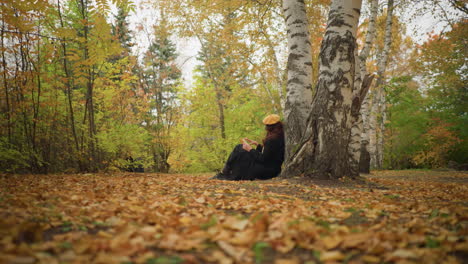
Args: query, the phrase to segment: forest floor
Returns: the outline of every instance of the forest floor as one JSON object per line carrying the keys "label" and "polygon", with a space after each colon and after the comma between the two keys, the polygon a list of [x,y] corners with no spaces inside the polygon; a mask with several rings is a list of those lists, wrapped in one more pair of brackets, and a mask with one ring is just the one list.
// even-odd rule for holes
{"label": "forest floor", "polygon": [[204,174],[192,175],[139,173],[53,175],[0,175],[0,263],[145,263],[149,264],[182,263],[273,263],[281,264],[312,263],[468,263],[468,172],[407,170],[409,171],[375,171],[359,183],[344,179],[338,182],[308,180],[303,178],[277,179],[262,181],[232,182],[207,179],[213,175]]}

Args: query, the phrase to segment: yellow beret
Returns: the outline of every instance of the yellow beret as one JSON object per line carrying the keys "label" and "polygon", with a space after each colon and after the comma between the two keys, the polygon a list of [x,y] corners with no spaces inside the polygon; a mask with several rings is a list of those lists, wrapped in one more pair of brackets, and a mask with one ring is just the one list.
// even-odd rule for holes
{"label": "yellow beret", "polygon": [[280,119],[279,115],[273,114],[271,114],[267,116],[263,119],[263,124],[268,125],[272,125],[277,123],[281,120]]}

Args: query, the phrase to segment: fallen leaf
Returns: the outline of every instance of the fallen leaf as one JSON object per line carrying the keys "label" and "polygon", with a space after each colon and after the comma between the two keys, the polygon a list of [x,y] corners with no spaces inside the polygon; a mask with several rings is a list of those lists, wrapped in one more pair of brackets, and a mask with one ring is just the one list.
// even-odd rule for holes
{"label": "fallen leaf", "polygon": [[346,248],[353,248],[367,241],[373,235],[370,233],[357,233],[353,234],[349,234],[345,236],[343,242],[342,246]]}
{"label": "fallen leaf", "polygon": [[151,237],[155,234],[157,233],[157,229],[153,226],[146,226],[142,228],[141,228],[138,233],[144,236],[145,237]]}
{"label": "fallen leaf", "polygon": [[294,248],[296,244],[292,239],[292,238],[288,236],[280,240],[273,244],[275,249],[284,254],[289,252],[290,251]]}
{"label": "fallen leaf", "polygon": [[239,249],[241,248],[236,248],[229,244],[229,243],[222,241],[218,241],[217,243],[220,248],[227,254],[235,259],[235,260],[240,262],[242,260],[244,253],[245,255],[245,250]]}
{"label": "fallen leaf", "polygon": [[320,255],[320,260],[323,261],[338,261],[343,260],[345,256],[339,251],[328,251],[326,252],[322,252]]}
{"label": "fallen leaf", "polygon": [[201,197],[195,199],[195,200],[197,203],[201,203],[202,204],[206,202],[206,200],[203,196],[199,196]]}
{"label": "fallen leaf", "polygon": [[100,264],[119,264],[123,262],[129,262],[130,260],[127,256],[123,256],[113,255],[101,252],[97,256],[94,260],[93,263]]}
{"label": "fallen leaf", "polygon": [[375,256],[369,255],[365,255],[361,257],[361,260],[367,263],[379,263],[383,261],[379,258]]}
{"label": "fallen leaf", "polygon": [[229,240],[230,243],[236,245],[248,245],[253,243],[254,241],[255,243],[256,234],[254,230],[253,229],[249,229],[247,230],[239,232],[236,232],[233,238]]}
{"label": "fallen leaf", "polygon": [[343,241],[343,238],[338,236],[328,236],[322,239],[323,244],[324,242],[325,247],[327,250],[335,248]]}
{"label": "fallen leaf", "polygon": [[398,258],[409,258],[414,259],[418,258],[418,255],[415,253],[409,250],[403,249],[398,249],[390,254],[389,258],[390,260],[394,260]]}
{"label": "fallen leaf", "polygon": [[219,250],[215,250],[209,256],[205,257],[207,261],[214,262],[216,262],[220,264],[232,264],[233,262],[233,260],[227,256],[221,251]]}
{"label": "fallen leaf", "polygon": [[238,217],[232,216],[230,216],[226,218],[222,225],[225,227],[235,230],[244,230],[247,225],[248,225],[249,221],[248,219],[239,219]]}
{"label": "fallen leaf", "polygon": [[34,257],[26,256],[17,256],[13,258],[7,263],[16,264],[31,264],[36,262],[34,261],[36,261]]}
{"label": "fallen leaf", "polygon": [[111,238],[113,237],[112,234],[109,233],[101,230],[96,234],[99,236],[105,238]]}
{"label": "fallen leaf", "polygon": [[59,260],[62,262],[73,262],[76,257],[76,254],[72,251],[74,250],[68,250],[63,253],[59,255]]}
{"label": "fallen leaf", "polygon": [[291,258],[293,259],[276,259],[274,263],[277,264],[298,264],[300,263],[299,259],[295,258]]}
{"label": "fallen leaf", "polygon": [[179,217],[179,222],[185,225],[187,225],[191,223],[193,223],[193,222],[192,218],[188,217],[181,217],[180,219]]}

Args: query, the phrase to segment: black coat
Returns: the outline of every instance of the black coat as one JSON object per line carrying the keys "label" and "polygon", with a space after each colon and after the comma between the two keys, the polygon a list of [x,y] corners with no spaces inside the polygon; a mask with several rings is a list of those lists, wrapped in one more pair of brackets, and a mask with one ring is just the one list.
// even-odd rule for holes
{"label": "black coat", "polygon": [[248,152],[243,149],[241,144],[236,146],[230,155],[223,170],[224,177],[230,180],[243,180],[266,179],[270,179],[279,175],[281,171],[281,166],[284,160],[284,152],[285,150],[284,137],[280,137],[278,138],[270,139],[265,142],[264,146],[258,145],[256,149],[253,149]]}

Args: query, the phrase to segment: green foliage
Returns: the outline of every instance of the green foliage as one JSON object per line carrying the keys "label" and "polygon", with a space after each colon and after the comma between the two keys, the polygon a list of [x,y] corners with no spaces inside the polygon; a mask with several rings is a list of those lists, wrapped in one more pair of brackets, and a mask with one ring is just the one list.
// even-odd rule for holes
{"label": "green foliage", "polygon": [[151,166],[154,171],[163,172],[168,172],[170,167],[168,160],[175,144],[171,139],[171,131],[178,121],[179,115],[178,97],[177,93],[181,77],[181,72],[175,62],[177,58],[176,47],[174,43],[169,39],[170,35],[168,31],[167,25],[164,20],[155,28],[155,39],[150,45],[143,59],[143,64],[138,69],[143,90],[148,98],[148,107],[143,116],[146,130],[152,137],[149,147],[153,162]]}
{"label": "green foliage", "polygon": [[256,243],[253,246],[253,250],[256,264],[261,264],[265,258],[264,249],[269,248],[270,246],[270,244],[266,242],[261,241]]}
{"label": "green foliage", "polygon": [[[184,144],[182,144],[175,150],[176,152],[171,160],[175,170],[190,172],[210,172],[221,169],[228,155],[237,144],[240,144],[240,140],[245,137],[255,140],[260,143],[264,136],[264,127],[261,121],[266,114],[270,113],[271,105],[254,90],[235,86],[230,93],[230,97],[226,99],[224,107],[225,138],[222,137],[220,125],[219,109],[217,103],[216,93],[213,85],[199,78],[198,77],[194,89],[185,93],[181,98],[184,105],[185,119],[186,121],[178,126],[175,134],[179,137],[184,138]],[[183,161],[183,164],[178,165],[177,161]]]}
{"label": "green foliage", "polygon": [[436,240],[429,236],[426,237],[425,246],[428,248],[436,248],[440,247],[440,242],[437,240]]}
{"label": "green foliage", "polygon": [[428,110],[433,118],[439,120],[447,125],[448,129],[460,141],[449,148],[446,160],[451,160],[461,163],[468,163],[468,131],[467,127],[468,121],[468,88],[466,84],[468,80],[468,69],[466,66],[466,59],[468,55],[468,51],[466,48],[466,36],[468,33],[468,23],[461,21],[453,25],[453,29],[442,36],[432,35],[427,42],[422,45],[419,60],[420,71],[429,85],[427,92],[428,102]]}
{"label": "green foliage", "polygon": [[150,258],[144,263],[149,264],[177,264],[184,263],[184,259],[183,259],[178,256],[163,256],[155,258]]}
{"label": "green foliage", "polygon": [[149,155],[147,151],[149,143],[151,139],[149,133],[143,128],[137,125],[127,124],[120,125],[115,123],[111,123],[111,126],[105,130],[101,130],[97,135],[99,146],[105,154],[107,163],[108,161],[111,166],[118,168],[127,165],[126,158],[131,157],[135,159],[138,158],[143,161],[141,165],[147,165],[151,157]]}
{"label": "green foliage", "polygon": [[27,162],[28,158],[24,154],[19,151],[12,145],[8,143],[6,138],[0,136],[0,160],[3,162],[0,162],[0,171],[7,172],[17,172],[21,169],[23,169],[28,166]]}
{"label": "green foliage", "polygon": [[415,165],[412,160],[416,154],[424,148],[424,141],[421,135],[426,131],[429,120],[428,114],[425,110],[425,100],[419,91],[416,83],[408,76],[404,76],[392,79],[386,88],[387,92],[388,110],[388,123],[386,129],[385,167],[393,169],[404,169],[414,167]]}
{"label": "green foliage", "polygon": [[[3,24],[8,31],[2,31],[0,59],[8,65],[0,71],[0,171],[45,173],[118,169],[129,165],[128,156],[138,160],[138,164],[155,171],[192,172],[210,172],[221,169],[229,153],[245,136],[261,143],[265,133],[261,120],[267,114],[280,112],[285,83],[283,54],[285,33],[280,2],[264,4],[248,1],[216,1],[216,5],[197,1],[180,2],[164,1],[157,6],[160,15],[156,24],[135,31],[148,32],[149,48],[135,56],[131,50],[134,40],[127,21],[134,4],[127,0],[79,2],[67,1],[3,1]],[[406,76],[395,76],[387,86],[388,102],[388,121],[386,133],[385,166],[392,169],[444,167],[449,161],[468,164],[468,114],[466,48],[467,23],[458,22],[444,36],[433,36],[419,48],[419,56],[412,56],[403,66],[417,57],[417,68],[410,68],[412,76],[421,75],[423,79],[417,82]],[[177,46],[171,41],[173,32],[180,37],[196,37],[202,47],[197,57],[200,63],[193,88],[184,87],[177,61]],[[316,62],[323,32],[324,12],[330,1],[317,0],[307,7],[310,15],[311,42],[313,57]],[[412,43],[396,33],[394,51]],[[118,7],[116,16],[111,20],[110,2]],[[401,24],[395,23],[395,32],[403,28]],[[379,25],[378,34],[384,34]],[[314,66],[314,77],[318,68]]]}
{"label": "green foliage", "polygon": [[218,222],[217,216],[213,215],[209,218],[211,219],[207,222],[202,224],[201,225],[200,227],[205,230],[206,230],[211,227],[215,226]]}
{"label": "green foliage", "polygon": [[447,166],[449,161],[468,163],[468,133],[466,127],[468,123],[468,91],[466,85],[468,73],[465,60],[467,54],[464,37],[468,29],[467,24],[460,22],[443,36],[433,35],[420,47],[420,53],[417,57],[417,69],[423,77],[423,83],[427,86],[420,88],[409,76],[394,77],[386,88],[388,96],[388,121],[386,134],[386,155],[385,166],[392,169],[421,168],[434,168]]}
{"label": "green foliage", "polygon": [[128,54],[130,51],[130,47],[133,45],[132,40],[131,33],[129,29],[129,24],[127,20],[128,18],[129,13],[123,7],[119,7],[117,15],[115,17],[115,23],[112,27],[112,34],[118,38],[119,42],[123,48],[127,50]]}
{"label": "green foliage", "polygon": [[[2,57],[12,58],[6,61],[9,73],[0,75],[2,111],[0,118],[0,157],[2,161],[0,171],[15,171],[41,173],[64,171],[84,171],[106,169],[120,159],[122,151],[128,149],[132,152],[141,153],[141,147],[149,140],[145,133],[138,128],[138,122],[134,111],[137,107],[134,88],[135,78],[130,72],[135,59],[129,55],[121,56],[122,48],[111,34],[111,26],[107,21],[104,13],[95,10],[107,10],[105,1],[93,3],[70,2],[24,1],[20,4],[16,1],[4,5],[5,18],[20,16],[26,19],[6,19],[2,22],[13,31],[28,32],[37,37],[31,38],[9,33],[2,33]],[[120,0],[116,2],[125,9],[132,5]]]}
{"label": "green foliage", "polygon": [[187,140],[180,147],[178,155],[183,155],[177,159],[182,159],[187,162],[181,165],[186,168],[179,168],[191,172],[214,171],[220,167],[226,152],[225,143],[220,134],[217,112],[215,91],[212,86],[205,86],[199,79],[193,90],[182,96],[182,100],[185,104],[186,110],[189,113],[186,118],[186,124],[181,124],[178,128],[177,134]]}

